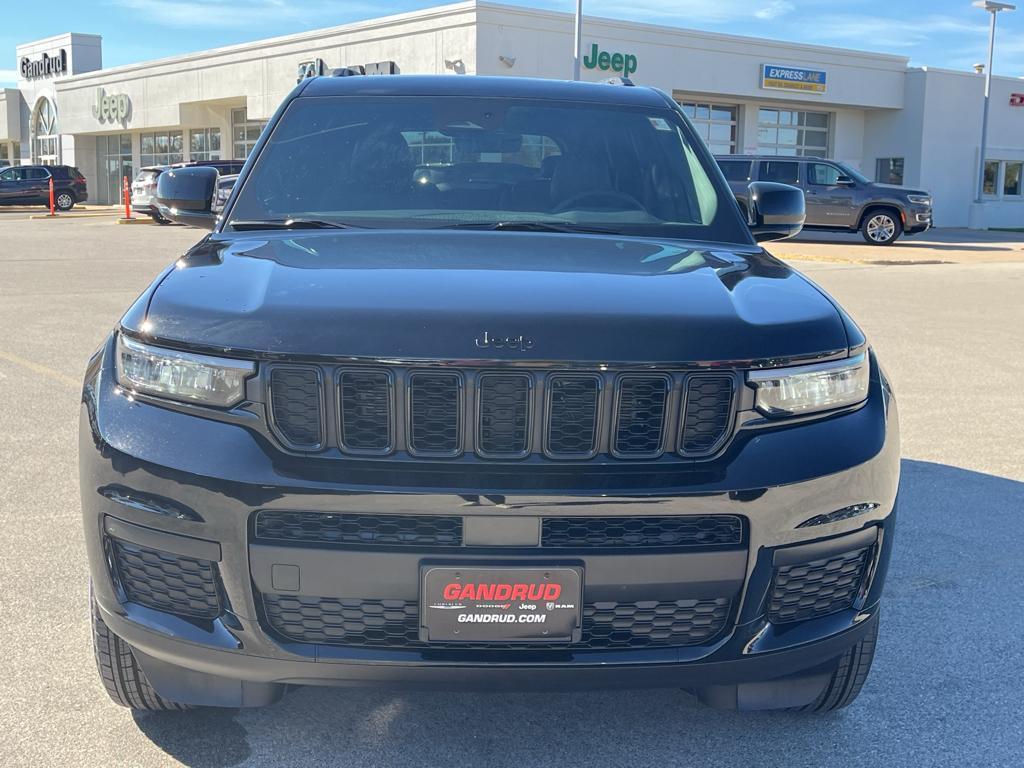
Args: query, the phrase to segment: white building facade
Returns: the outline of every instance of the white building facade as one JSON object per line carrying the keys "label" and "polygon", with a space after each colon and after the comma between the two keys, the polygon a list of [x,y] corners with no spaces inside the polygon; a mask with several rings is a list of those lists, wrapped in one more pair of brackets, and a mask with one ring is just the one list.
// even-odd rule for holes
{"label": "white building facade", "polygon": [[[369,72],[571,78],[574,20],[567,14],[474,1],[121,67],[102,69],[100,36],[69,33],[17,47],[18,87],[0,90],[0,164],[59,163],[76,166],[87,176],[92,202],[117,203],[122,180],[144,167],[191,160],[245,158],[277,105],[295,85],[300,68],[363,66]],[[1024,227],[1024,79],[996,77],[993,81],[983,208],[975,208],[984,77],[973,73],[909,67],[905,57],[710,33],[590,17],[584,20],[582,78],[594,81],[627,74],[634,83],[662,88],[681,104],[714,152],[824,156],[849,163],[873,179],[929,189],[934,196],[936,226]]]}

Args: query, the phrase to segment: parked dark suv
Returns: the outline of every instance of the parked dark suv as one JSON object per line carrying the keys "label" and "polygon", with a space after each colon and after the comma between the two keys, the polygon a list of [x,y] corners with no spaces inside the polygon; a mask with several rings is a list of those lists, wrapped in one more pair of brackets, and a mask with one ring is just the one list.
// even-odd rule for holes
{"label": "parked dark suv", "polygon": [[892,547],[899,471],[898,421],[891,388],[863,333],[833,299],[755,242],[796,234],[805,215],[799,189],[760,181],[750,185],[750,229],[706,147],[669,96],[650,88],[509,78],[359,76],[304,79],[270,120],[220,215],[210,212],[218,175],[210,168],[169,169],[159,176],[156,202],[165,216],[213,231],[161,273],[126,313],[87,366],[81,410],[81,489],[92,589],[95,649],[102,679],[114,701],[143,710],[189,705],[253,706],[274,701],[291,685],[354,683],[486,688],[685,687],[716,707],[830,710],[851,702],[863,684],[874,653],[882,588]]}
{"label": "parked dark suv", "polygon": [[38,165],[8,167],[0,170],[0,205],[49,205],[49,184],[51,177],[54,181],[54,204],[57,209],[63,211],[69,210],[78,202],[87,200],[87,183],[85,178],[77,168],[64,165],[50,166]]}
{"label": "parked dark suv", "polygon": [[805,228],[839,231],[859,231],[868,243],[876,245],[890,245],[902,234],[911,235],[926,231],[932,224],[932,198],[927,191],[870,181],[856,170],[837,161],[808,157],[731,155],[715,157],[742,207],[747,205],[747,188],[752,180],[771,181],[798,186],[805,191],[806,215]]}

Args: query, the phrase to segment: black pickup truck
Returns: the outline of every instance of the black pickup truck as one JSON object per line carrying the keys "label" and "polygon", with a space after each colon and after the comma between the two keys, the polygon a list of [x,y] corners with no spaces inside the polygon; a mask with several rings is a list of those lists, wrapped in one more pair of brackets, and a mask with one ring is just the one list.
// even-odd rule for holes
{"label": "black pickup truck", "polygon": [[211,211],[218,173],[205,167],[166,170],[158,179],[157,206],[170,219],[213,230],[166,269],[132,305],[87,366],[81,410],[80,468],[97,660],[112,699],[137,709],[265,705],[297,684],[389,684],[488,689],[682,686],[717,708],[830,710],[857,696],[872,661],[893,531],[899,475],[898,416],[889,383],[864,334],[831,297],[757,244],[800,231],[804,196],[792,186],[751,183],[748,222],[706,148],[671,98],[651,88],[507,78],[354,76],[305,79],[271,119],[219,215]]}

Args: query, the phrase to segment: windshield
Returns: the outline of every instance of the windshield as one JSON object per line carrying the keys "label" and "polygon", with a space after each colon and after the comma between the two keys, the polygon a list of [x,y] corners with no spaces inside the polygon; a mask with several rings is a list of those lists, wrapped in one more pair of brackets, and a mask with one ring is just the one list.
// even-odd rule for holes
{"label": "windshield", "polygon": [[871,183],[869,179],[855,169],[843,163],[836,163],[848,176],[861,183]]}
{"label": "windshield", "polygon": [[745,243],[751,239],[726,190],[720,189],[712,161],[675,110],[545,100],[444,97],[359,98],[355,97],[298,98],[288,107],[243,184],[225,227],[253,228],[261,221],[303,220],[362,227],[519,227],[538,226]]}

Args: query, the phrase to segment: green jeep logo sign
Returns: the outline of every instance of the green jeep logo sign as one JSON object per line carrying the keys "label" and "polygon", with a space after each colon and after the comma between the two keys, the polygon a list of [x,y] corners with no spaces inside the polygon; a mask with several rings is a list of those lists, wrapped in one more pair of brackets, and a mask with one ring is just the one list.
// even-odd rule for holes
{"label": "green jeep logo sign", "polygon": [[598,44],[594,43],[589,54],[584,56],[583,61],[584,68],[620,73],[624,78],[637,71],[637,56],[633,54],[616,52],[612,53],[600,50]]}

